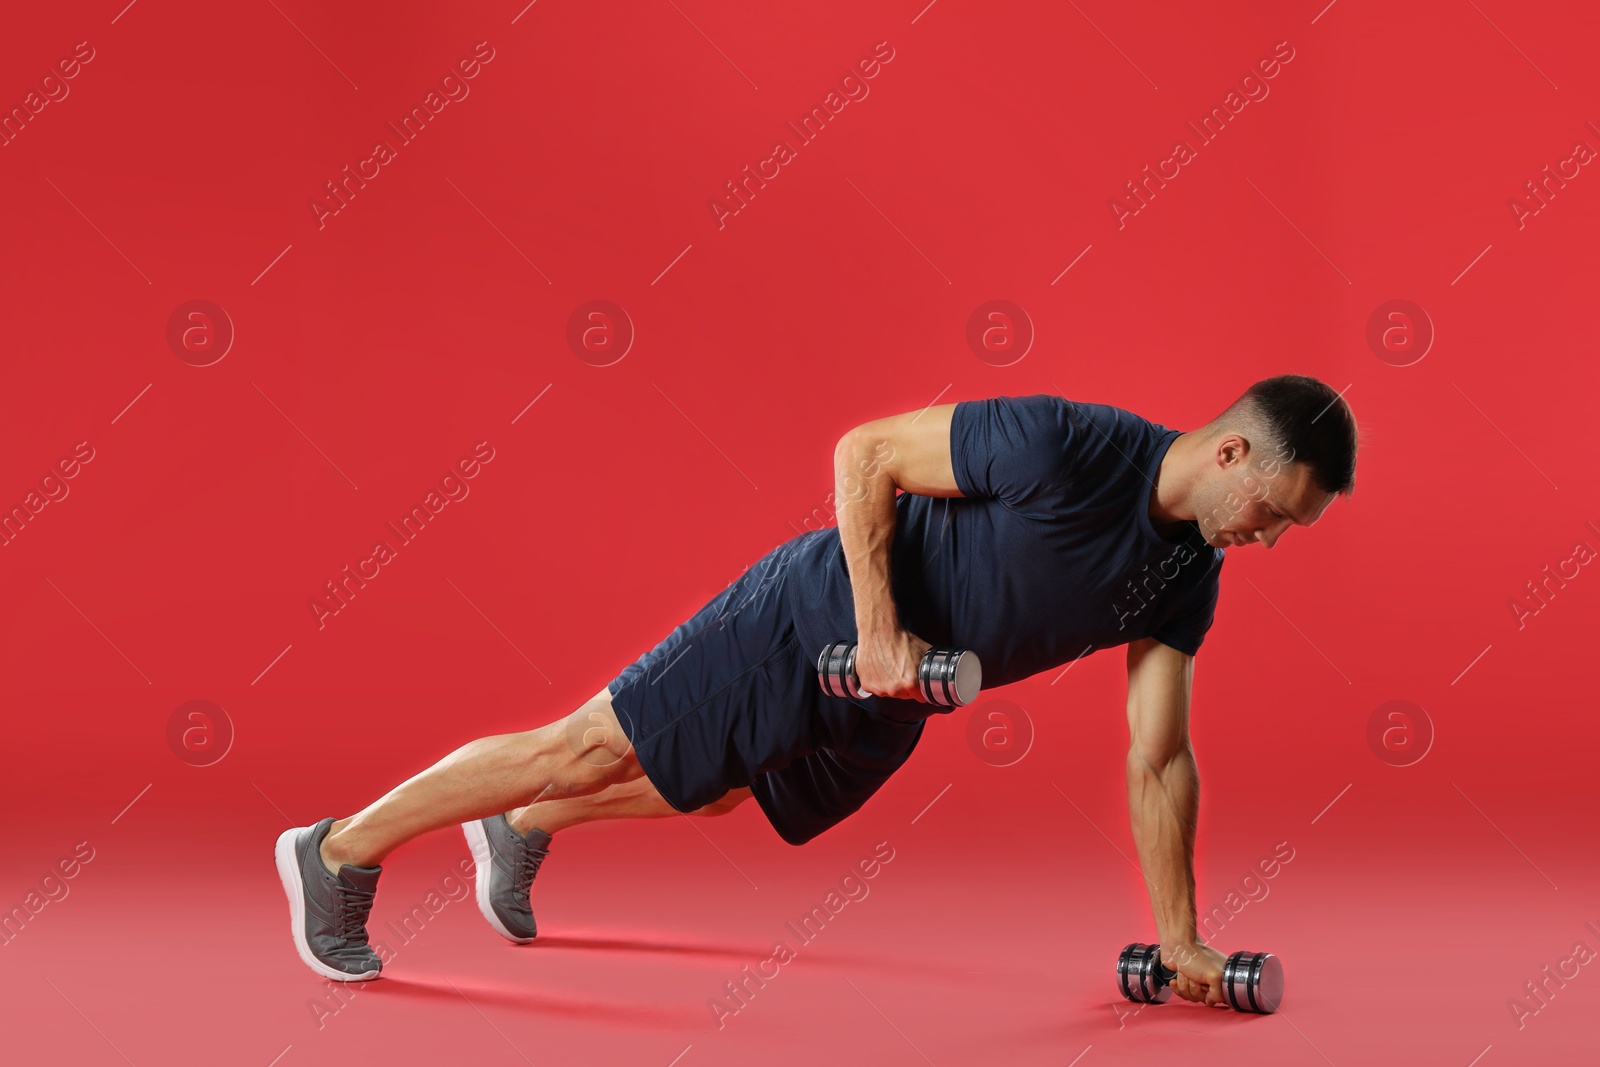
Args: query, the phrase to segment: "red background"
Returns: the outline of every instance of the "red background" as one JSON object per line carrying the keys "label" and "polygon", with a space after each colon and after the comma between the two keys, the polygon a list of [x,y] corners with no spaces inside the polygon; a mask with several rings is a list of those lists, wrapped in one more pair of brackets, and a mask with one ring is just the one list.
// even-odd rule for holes
{"label": "red background", "polygon": [[[1600,532],[1591,429],[1598,179],[1586,167],[1520,228],[1508,201],[1581,142],[1600,147],[1595,8],[1582,3],[1222,4],[723,3],[243,4],[114,1],[10,11],[0,41],[0,105],[14,107],[82,40],[95,55],[0,153],[5,232],[0,502],[9,510],[82,440],[95,456],[0,554],[8,764],[1,906],[11,910],[81,841],[95,857],[0,952],[7,1051],[19,1062],[312,1064],[372,1055],[392,1062],[873,1063],[1570,1062],[1593,1055],[1599,979],[1584,965],[1519,1021],[1507,1001],[1600,934],[1594,838],[1593,620],[1600,581],[1584,567],[1520,628],[1508,601]],[[1216,622],[1197,661],[1193,731],[1204,783],[1197,866],[1202,910],[1212,909],[1280,841],[1295,855],[1217,937],[1218,946],[1280,952],[1289,978],[1284,1011],[1263,1019],[1170,1004],[1128,1016],[1110,978],[1121,945],[1154,937],[1122,797],[1124,672],[1118,649],[989,695],[1022,706],[1037,736],[1020,763],[996,768],[967,743],[968,710],[935,720],[912,762],[858,816],[801,850],[779,842],[752,804],[725,819],[589,826],[561,835],[534,893],[541,941],[514,951],[454,902],[321,1029],[309,1002],[327,992],[292,953],[269,849],[281,829],[351,812],[471,737],[531,727],[571,710],[826,501],[833,441],[853,424],[935,402],[1056,390],[1192,430],[1262,376],[1309,373],[1346,392],[1364,431],[1356,494],[1273,548],[1230,551]],[[880,840],[896,849],[870,890],[719,1030],[707,1004]],[[460,500],[320,630],[307,604],[481,440],[496,452]],[[869,88],[720,230],[708,203],[884,40],[895,50]],[[495,50],[469,88],[320,229],[308,204],[482,40]],[[448,831],[409,844],[387,862],[374,928],[418,904],[467,849]],[[992,298],[1023,307],[1038,336],[1020,362],[994,367],[966,346],[968,316]],[[1367,745],[1367,720],[1390,699],[1420,704],[1437,736],[1420,763],[1392,767]],[[637,333],[625,359],[598,368],[567,346],[568,317],[593,298],[621,306]],[[165,340],[169,316],[195,298],[217,303],[237,332],[225,359],[192,367]],[[1373,309],[1400,298],[1424,308],[1437,337],[1420,362],[1396,367],[1366,343]],[[190,699],[219,704],[236,734],[222,761],[192,767],[167,744],[167,721]],[[1295,55],[1210,145],[1188,130],[1283,40]],[[1108,202],[1182,137],[1199,155],[1120,230]]]}

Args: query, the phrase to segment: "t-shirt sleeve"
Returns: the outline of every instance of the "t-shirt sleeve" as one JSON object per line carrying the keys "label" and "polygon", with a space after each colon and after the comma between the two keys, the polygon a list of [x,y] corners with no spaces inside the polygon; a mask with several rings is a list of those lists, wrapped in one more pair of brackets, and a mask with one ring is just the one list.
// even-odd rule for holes
{"label": "t-shirt sleeve", "polygon": [[1151,635],[1155,639],[1189,656],[1196,655],[1213,623],[1220,592],[1219,574],[1221,566],[1220,560],[1206,578],[1171,616],[1160,624]]}
{"label": "t-shirt sleeve", "polygon": [[1051,393],[1020,397],[992,397],[957,403],[951,417],[951,458],[956,484],[966,498],[997,498],[1010,507],[1020,506],[1041,492],[1059,485],[1073,474],[1079,457],[1081,418],[1074,412],[1074,403]]}

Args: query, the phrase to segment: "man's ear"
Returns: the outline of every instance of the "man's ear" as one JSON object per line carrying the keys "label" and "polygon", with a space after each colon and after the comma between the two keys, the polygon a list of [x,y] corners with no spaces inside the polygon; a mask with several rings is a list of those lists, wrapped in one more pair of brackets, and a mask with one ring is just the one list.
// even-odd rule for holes
{"label": "man's ear", "polygon": [[1248,443],[1238,433],[1229,433],[1220,438],[1215,445],[1214,454],[1217,465],[1220,469],[1226,470],[1243,461],[1248,451]]}

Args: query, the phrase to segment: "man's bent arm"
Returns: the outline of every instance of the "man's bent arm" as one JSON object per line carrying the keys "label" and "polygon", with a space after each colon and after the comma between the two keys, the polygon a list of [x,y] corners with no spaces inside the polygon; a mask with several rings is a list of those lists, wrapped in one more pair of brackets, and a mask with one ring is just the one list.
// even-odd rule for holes
{"label": "man's bent arm", "polygon": [[840,539],[851,581],[859,640],[889,633],[898,618],[891,594],[890,551],[896,519],[896,484],[880,460],[888,442],[862,434],[859,430],[846,434],[837,444],[834,458],[835,480],[834,500]]}
{"label": "man's bent arm", "polygon": [[1197,942],[1193,853],[1198,811],[1198,771],[1188,734],[1188,716],[1194,658],[1149,638],[1130,643],[1128,653],[1128,711],[1130,742],[1126,770],[1130,819],[1165,959],[1182,958]]}
{"label": "man's bent arm", "polygon": [[[890,556],[896,517],[896,490],[941,497],[961,496],[952,471],[950,431],[953,403],[864,423],[845,434],[837,443],[834,457],[836,514],[842,548],[851,580],[859,644],[857,668],[866,689],[888,695],[889,675],[904,677],[906,650],[893,642],[901,634],[899,616],[892,598]],[[874,667],[863,661],[871,655]],[[881,686],[872,690],[868,680]],[[910,696],[914,685],[903,691]]]}

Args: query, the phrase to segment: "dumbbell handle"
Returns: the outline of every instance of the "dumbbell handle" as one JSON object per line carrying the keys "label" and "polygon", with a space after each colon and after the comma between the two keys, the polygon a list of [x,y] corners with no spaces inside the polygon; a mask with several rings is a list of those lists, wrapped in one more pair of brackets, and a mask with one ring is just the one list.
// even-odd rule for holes
{"label": "dumbbell handle", "polygon": [[[924,652],[918,666],[918,681],[923,696],[929,703],[950,707],[964,706],[974,699],[981,687],[981,666],[975,653],[967,649],[948,647],[932,647]],[[824,691],[832,696],[860,698],[865,695],[860,688],[855,662],[858,645],[837,640],[823,648],[817,663],[818,682]]]}

